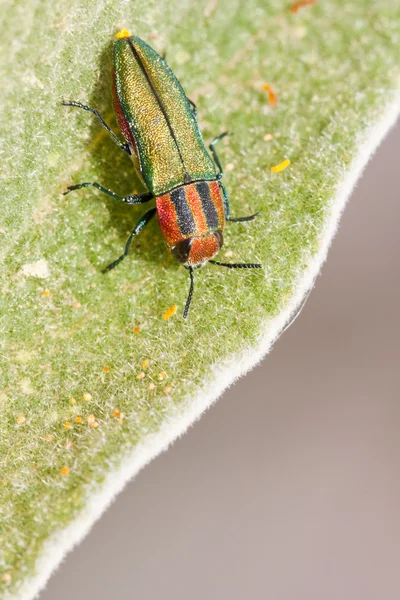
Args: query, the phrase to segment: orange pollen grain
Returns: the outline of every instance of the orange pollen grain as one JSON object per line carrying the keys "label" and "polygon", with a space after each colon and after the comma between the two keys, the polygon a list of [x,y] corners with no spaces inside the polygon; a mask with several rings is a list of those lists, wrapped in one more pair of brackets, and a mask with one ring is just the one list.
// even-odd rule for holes
{"label": "orange pollen grain", "polygon": [[150,390],[154,390],[156,386],[155,385],[153,382],[150,382],[148,386],[149,391]]}
{"label": "orange pollen grain", "polygon": [[120,411],[118,409],[114,409],[112,413],[112,416],[115,417],[119,417],[120,415]]}
{"label": "orange pollen grain", "polygon": [[99,425],[97,421],[95,421],[90,424],[91,428],[97,428]]}
{"label": "orange pollen grain", "polygon": [[300,8],[303,8],[315,4],[317,0],[301,0],[291,5],[290,10],[293,13],[297,13]]}
{"label": "orange pollen grain", "polygon": [[285,169],[290,165],[290,161],[289,159],[285,159],[284,161],[276,165],[271,167],[271,172],[276,173],[277,173]]}
{"label": "orange pollen grain", "polygon": [[83,400],[85,401],[89,401],[93,398],[92,397],[90,393],[84,393],[82,397]]}
{"label": "orange pollen grain", "polygon": [[161,380],[165,379],[167,377],[167,373],[165,372],[160,372],[158,376],[158,379]]}
{"label": "orange pollen grain", "polygon": [[145,377],[145,373],[143,371],[139,373],[138,372],[137,379],[139,379],[140,380],[144,378]]}
{"label": "orange pollen grain", "polygon": [[170,318],[176,313],[177,309],[177,305],[175,304],[166,310],[162,317],[164,320],[168,320]]}
{"label": "orange pollen grain", "polygon": [[69,429],[71,427],[71,423],[67,421],[67,422],[64,423],[64,429]]}
{"label": "orange pollen grain", "polygon": [[65,476],[66,474],[67,476],[70,470],[68,466],[63,466],[61,470],[61,474]]}
{"label": "orange pollen grain", "polygon": [[82,423],[82,417],[80,416],[78,416],[74,419],[76,424],[77,422],[78,424]]}
{"label": "orange pollen grain", "polygon": [[172,389],[172,387],[170,384],[168,387],[167,385],[164,389],[164,391],[167,395],[171,393]]}
{"label": "orange pollen grain", "polygon": [[117,32],[115,37],[118,39],[122,39],[131,37],[131,33],[126,29],[124,28],[122,29],[118,33]]}
{"label": "orange pollen grain", "polygon": [[133,332],[136,333],[140,333],[141,330],[139,326],[138,328],[137,326],[133,328]]}
{"label": "orange pollen grain", "polygon": [[269,84],[263,84],[262,87],[263,90],[267,91],[268,95],[268,98],[271,105],[276,105],[278,101],[275,93],[272,88]]}
{"label": "orange pollen grain", "polygon": [[105,373],[109,373],[110,372],[110,368],[107,366],[105,366],[104,365],[103,370]]}
{"label": "orange pollen grain", "polygon": [[44,436],[44,439],[47,441],[51,441],[55,438],[53,437],[55,436],[48,434]]}
{"label": "orange pollen grain", "polygon": [[21,414],[17,417],[16,422],[18,423],[16,424],[21,424],[25,422],[26,418],[25,415]]}
{"label": "orange pollen grain", "polygon": [[88,423],[91,424],[95,422],[95,416],[92,414],[90,414],[87,419]]}

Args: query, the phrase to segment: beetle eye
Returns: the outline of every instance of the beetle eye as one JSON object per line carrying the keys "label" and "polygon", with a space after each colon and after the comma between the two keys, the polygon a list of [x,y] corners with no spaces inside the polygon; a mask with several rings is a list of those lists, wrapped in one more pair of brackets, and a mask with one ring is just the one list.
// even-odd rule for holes
{"label": "beetle eye", "polygon": [[190,252],[191,246],[194,238],[189,238],[182,241],[177,244],[172,249],[172,253],[175,258],[182,263],[186,263],[188,259]]}
{"label": "beetle eye", "polygon": [[215,236],[217,240],[219,245],[219,249],[221,249],[223,245],[223,235],[221,230],[219,230],[214,232],[214,236]]}

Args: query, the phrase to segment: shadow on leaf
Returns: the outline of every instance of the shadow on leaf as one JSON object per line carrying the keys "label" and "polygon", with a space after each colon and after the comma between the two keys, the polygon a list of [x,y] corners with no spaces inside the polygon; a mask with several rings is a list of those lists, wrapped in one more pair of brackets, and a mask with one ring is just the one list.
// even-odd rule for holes
{"label": "shadow on leaf", "polygon": [[[126,195],[132,193],[140,193],[146,191],[138,176],[128,155],[117,146],[95,118],[91,116],[90,132],[88,144],[89,151],[98,172],[96,181],[119,195]],[[112,38],[104,48],[99,58],[99,71],[100,75],[88,100],[88,105],[98,110],[108,124],[119,137],[123,139],[117,125],[113,107],[112,93],[113,43]],[[133,228],[141,217],[154,203],[153,201],[143,206],[129,206],[110,198],[90,187],[96,200],[105,204],[110,216],[108,227],[118,232],[118,242],[115,256],[105,257],[104,263],[111,262],[122,253],[127,239]],[[140,258],[154,264],[172,264],[172,259],[163,241],[155,218],[133,241],[129,255],[140,254]],[[129,261],[129,256],[124,260]]]}

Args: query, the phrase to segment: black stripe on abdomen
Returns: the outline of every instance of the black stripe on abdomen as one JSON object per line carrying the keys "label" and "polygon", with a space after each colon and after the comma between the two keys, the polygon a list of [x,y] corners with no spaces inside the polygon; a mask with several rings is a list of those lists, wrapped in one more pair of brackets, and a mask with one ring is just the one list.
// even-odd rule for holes
{"label": "black stripe on abdomen", "polygon": [[183,235],[188,235],[195,232],[196,227],[193,215],[191,210],[187,202],[185,189],[184,187],[180,187],[170,192],[170,197],[175,207],[177,219],[180,230]]}
{"label": "black stripe on abdomen", "polygon": [[197,182],[196,185],[196,189],[199,195],[202,205],[203,212],[205,216],[207,222],[207,226],[211,229],[218,228],[219,224],[218,214],[214,204],[211,198],[209,186],[208,182]]}

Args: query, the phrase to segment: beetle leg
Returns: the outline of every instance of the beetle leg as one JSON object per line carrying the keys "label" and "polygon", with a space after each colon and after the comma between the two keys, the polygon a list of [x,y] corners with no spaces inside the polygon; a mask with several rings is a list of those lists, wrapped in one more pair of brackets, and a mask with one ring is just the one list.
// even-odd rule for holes
{"label": "beetle leg", "polygon": [[227,221],[236,222],[241,222],[253,220],[255,217],[261,214],[258,212],[253,214],[246,217],[232,218],[230,215],[230,208],[228,195],[226,190],[224,186],[221,181],[223,170],[220,160],[216,151],[215,146],[222,138],[230,134],[228,132],[224,132],[218,136],[211,142],[210,147],[214,160],[220,172],[217,175],[217,179],[223,194],[223,199],[225,211],[225,217]]}
{"label": "beetle leg", "polygon": [[77,107],[90,112],[95,115],[98,120],[102,126],[107,132],[115,143],[124,151],[130,155],[131,154],[130,149],[128,144],[121,141],[111,129],[104,120],[96,109],[91,108],[78,102],[72,101],[63,101],[62,104],[64,106],[72,106]]}
{"label": "beetle leg", "polygon": [[197,107],[195,103],[189,98],[187,96],[187,99],[189,103],[191,106],[193,116],[196,117],[197,115]]}
{"label": "beetle leg", "polygon": [[149,192],[141,194],[136,194],[130,195],[123,197],[116,194],[110,190],[99,184],[95,182],[85,182],[85,183],[74,185],[68,187],[66,192],[62,195],[66,195],[72,191],[83,188],[87,187],[92,186],[114,199],[129,204],[141,204],[149,201],[154,198],[153,194]]}
{"label": "beetle leg", "polygon": [[223,194],[223,199],[225,211],[225,217],[227,221],[234,222],[241,222],[253,220],[256,217],[260,215],[260,213],[258,212],[251,215],[245,217],[233,218],[230,215],[230,208],[228,195],[226,190],[223,184],[219,180],[219,184]]}
{"label": "beetle leg", "polygon": [[118,265],[128,254],[129,250],[133,237],[139,234],[142,230],[156,213],[157,209],[155,207],[146,212],[136,225],[129,237],[126,243],[124,253],[117,259],[101,271],[105,273],[109,271]]}
{"label": "beetle leg", "polygon": [[228,135],[231,135],[227,132],[223,132],[223,133],[216,137],[211,143],[209,147],[212,153],[215,162],[219,170],[219,175],[220,177],[223,173],[223,169],[220,160],[216,151],[215,146],[221,139]]}

